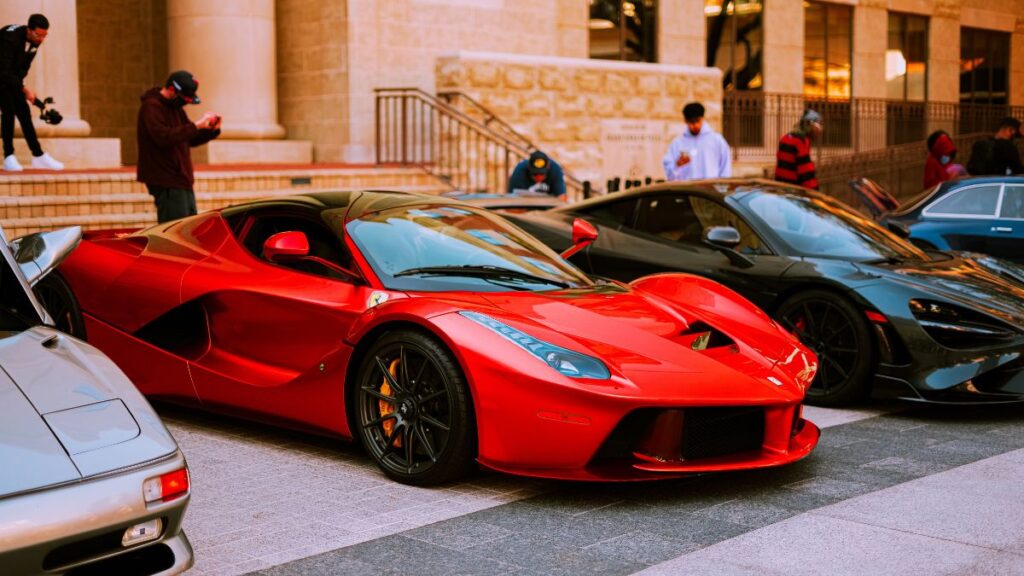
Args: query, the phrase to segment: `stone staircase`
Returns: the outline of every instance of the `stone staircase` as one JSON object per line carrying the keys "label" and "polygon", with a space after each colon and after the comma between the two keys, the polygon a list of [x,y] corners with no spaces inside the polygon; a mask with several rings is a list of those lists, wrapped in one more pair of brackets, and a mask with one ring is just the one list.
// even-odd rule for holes
{"label": "stone staircase", "polygon": [[[77,225],[90,229],[143,227],[156,222],[155,206],[144,185],[136,182],[133,168],[72,172],[26,172],[14,175],[0,174],[0,223],[9,239],[33,232]],[[298,194],[314,190],[349,189],[388,189],[437,194],[448,189],[434,177],[417,168],[310,165],[294,166],[198,167],[195,176],[195,189],[198,208],[200,212],[271,196]]]}

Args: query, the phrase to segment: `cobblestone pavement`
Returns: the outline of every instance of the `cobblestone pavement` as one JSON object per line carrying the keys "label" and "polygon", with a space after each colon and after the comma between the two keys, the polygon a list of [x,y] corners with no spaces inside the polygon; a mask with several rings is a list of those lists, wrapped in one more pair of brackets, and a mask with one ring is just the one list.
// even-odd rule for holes
{"label": "cobblestone pavement", "polygon": [[[687,565],[698,567],[693,574],[771,574],[776,567],[766,563],[724,564],[718,559],[735,545],[738,555],[795,536],[786,526],[828,522],[822,529],[841,542],[867,537],[824,512],[1024,448],[1024,407],[947,408],[874,406],[859,410],[808,409],[809,418],[825,426],[820,446],[806,461],[776,469],[642,484],[581,484],[529,480],[485,472],[464,483],[434,489],[409,488],[386,480],[356,446],[176,409],[160,409],[186,454],[195,484],[185,528],[196,550],[196,566],[190,574],[629,574],[649,568],[655,575],[688,572]],[[933,551],[944,556],[965,557],[953,539],[938,540]],[[944,500],[925,505],[918,521],[929,526],[928,505],[939,519]],[[971,525],[986,526],[983,507]],[[780,564],[779,573],[793,573],[792,566]],[[962,570],[969,560],[949,565]],[[951,499],[959,490],[954,484],[948,491]]]}

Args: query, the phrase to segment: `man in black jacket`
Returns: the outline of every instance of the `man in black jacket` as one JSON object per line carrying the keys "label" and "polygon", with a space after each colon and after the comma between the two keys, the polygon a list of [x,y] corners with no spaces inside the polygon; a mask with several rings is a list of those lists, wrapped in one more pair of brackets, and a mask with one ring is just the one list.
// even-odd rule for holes
{"label": "man in black jacket", "polygon": [[4,161],[3,168],[7,171],[21,171],[22,167],[15,156],[13,142],[15,116],[21,126],[23,135],[33,155],[32,167],[38,169],[61,170],[64,165],[43,152],[33,126],[29,103],[35,101],[36,93],[24,85],[24,79],[41,44],[48,35],[49,23],[43,14],[32,14],[27,25],[9,25],[0,30],[0,132],[2,136]]}
{"label": "man in black jacket", "polygon": [[969,173],[976,176],[989,175],[999,176],[1024,174],[1024,170],[1018,149],[1013,141],[1022,136],[1020,121],[1012,117],[1006,117],[1000,123],[995,135],[991,138],[976,142],[972,148],[971,155],[967,168]]}

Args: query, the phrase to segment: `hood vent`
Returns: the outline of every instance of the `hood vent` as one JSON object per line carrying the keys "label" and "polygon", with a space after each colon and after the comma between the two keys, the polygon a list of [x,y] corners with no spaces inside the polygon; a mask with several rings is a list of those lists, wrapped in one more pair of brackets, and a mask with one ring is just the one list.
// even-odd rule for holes
{"label": "hood vent", "polygon": [[696,351],[732,346],[736,343],[728,336],[720,331],[703,322],[698,321],[692,324],[683,332],[679,336],[680,343],[687,346]]}

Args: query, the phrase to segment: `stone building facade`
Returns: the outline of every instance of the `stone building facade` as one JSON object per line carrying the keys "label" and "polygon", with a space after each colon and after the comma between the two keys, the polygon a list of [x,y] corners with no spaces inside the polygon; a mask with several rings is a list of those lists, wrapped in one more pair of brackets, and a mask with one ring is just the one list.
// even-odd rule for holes
{"label": "stone building facade", "polygon": [[[511,124],[565,159],[569,169],[590,178],[608,174],[604,161],[617,146],[614,133],[669,136],[679,129],[679,108],[691,98],[707,103],[711,124],[720,125],[723,93],[722,72],[708,66],[708,16],[716,0],[639,0],[619,4],[626,15],[642,6],[657,17],[654,62],[611,62],[589,59],[594,28],[598,27],[592,0],[227,0],[0,0],[0,22],[23,22],[31,12],[45,12],[54,24],[29,79],[40,93],[56,97],[65,125],[47,130],[50,149],[76,167],[135,163],[135,118],[140,92],[163,82],[170,69],[188,68],[199,78],[203,105],[189,110],[194,116],[211,109],[224,115],[224,137],[199,153],[197,160],[215,163],[370,163],[374,161],[374,88],[414,86],[431,93],[454,88],[478,97]],[[1010,64],[1008,104],[1024,105],[1024,0],[742,0],[760,11],[762,70],[757,90],[772,94],[801,94],[806,82],[805,20],[809,4],[848,7],[852,11],[850,89],[852,98],[886,98],[887,15],[897,13],[927,17],[927,101],[956,103],[961,96],[961,29],[968,28],[1008,35]]]}

